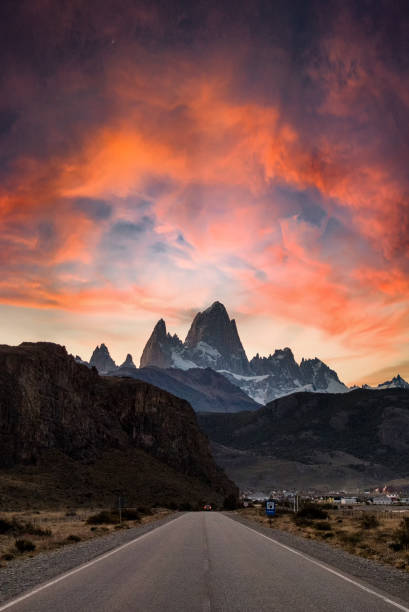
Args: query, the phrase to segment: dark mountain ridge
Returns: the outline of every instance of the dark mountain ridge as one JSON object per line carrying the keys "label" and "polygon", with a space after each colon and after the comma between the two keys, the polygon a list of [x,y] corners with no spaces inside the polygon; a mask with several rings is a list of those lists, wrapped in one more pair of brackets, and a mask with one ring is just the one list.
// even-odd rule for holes
{"label": "dark mountain ridge", "polygon": [[[272,487],[277,484],[287,487],[304,485],[330,489],[337,486],[369,486],[396,479],[409,480],[409,394],[402,389],[370,390],[359,389],[346,394],[310,393],[302,392],[277,399],[256,411],[228,415],[208,414],[198,415],[200,425],[216,446],[216,460],[243,486],[257,485],[261,469]],[[298,474],[290,481],[290,464],[297,468]],[[246,465],[243,454],[249,459]]]}
{"label": "dark mountain ridge", "polygon": [[164,369],[154,367],[138,368],[121,367],[111,375],[116,376],[126,376],[151,383],[179,397],[188,401],[196,412],[235,412],[243,410],[255,410],[260,406],[249,397],[238,387],[230,383],[228,379],[210,368],[193,368],[187,371],[172,368]]}
{"label": "dark mountain ridge", "polygon": [[[136,380],[99,376],[96,370],[79,364],[67,353],[64,347],[49,343],[24,343],[17,347],[0,346],[0,477],[4,470],[18,470],[18,466],[32,466],[31,473],[36,473],[36,466],[47,473],[53,471],[53,464],[47,463],[51,455],[79,472],[84,471],[86,466],[109,460],[110,453],[127,474],[111,475],[104,485],[110,494],[122,487],[127,487],[126,495],[150,502],[159,496],[162,500],[168,493],[177,498],[205,498],[210,495],[219,499],[237,490],[234,485],[215,464],[209,450],[208,441],[198,428],[194,411],[188,403],[152,385]],[[90,481],[88,486],[91,497],[99,495]],[[162,476],[158,467],[150,474],[151,465],[162,466]],[[99,481],[105,481],[101,474],[97,474]]]}

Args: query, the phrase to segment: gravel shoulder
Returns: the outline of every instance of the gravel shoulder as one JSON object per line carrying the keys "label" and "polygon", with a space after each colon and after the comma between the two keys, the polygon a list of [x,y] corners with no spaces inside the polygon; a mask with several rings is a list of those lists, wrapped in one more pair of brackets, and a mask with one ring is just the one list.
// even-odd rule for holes
{"label": "gravel shoulder", "polygon": [[175,513],[158,520],[150,522],[144,525],[118,531],[96,538],[66,546],[52,551],[38,554],[32,558],[27,558],[11,562],[4,568],[0,568],[0,603],[6,602],[68,571],[142,535],[149,532],[179,516]]}
{"label": "gravel shoulder", "polygon": [[258,522],[241,517],[233,512],[229,512],[227,516],[257,531],[299,551],[344,573],[349,577],[358,579],[375,588],[379,589],[409,604],[409,573],[377,562],[373,560],[353,555],[339,548],[335,548],[323,542],[308,539],[280,530],[261,526]]}

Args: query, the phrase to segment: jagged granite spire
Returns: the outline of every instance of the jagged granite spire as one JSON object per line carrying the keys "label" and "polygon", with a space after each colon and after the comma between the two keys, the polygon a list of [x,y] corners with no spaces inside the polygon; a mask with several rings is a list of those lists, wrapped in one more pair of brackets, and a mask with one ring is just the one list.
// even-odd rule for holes
{"label": "jagged granite spire", "polygon": [[173,349],[182,347],[182,343],[176,334],[172,336],[168,333],[167,333],[165,321],[161,318],[156,325],[143,351],[140,361],[140,367],[155,366],[162,368],[167,368],[173,366],[172,353]]}
{"label": "jagged granite spire", "polygon": [[136,367],[133,361],[132,355],[128,353],[125,360],[121,365],[120,368],[135,368],[136,370]]}
{"label": "jagged granite spire", "polygon": [[234,319],[230,320],[227,310],[222,303],[216,301],[206,310],[197,314],[194,319],[185,341],[185,347],[191,359],[201,367],[211,367],[217,370],[229,370],[238,374],[249,374],[249,363],[240,339]]}
{"label": "jagged granite spire", "polygon": [[96,347],[91,357],[90,362],[90,366],[95,366],[100,374],[106,374],[110,372],[115,370],[117,367],[114,361],[111,357],[108,348],[103,342],[101,345]]}

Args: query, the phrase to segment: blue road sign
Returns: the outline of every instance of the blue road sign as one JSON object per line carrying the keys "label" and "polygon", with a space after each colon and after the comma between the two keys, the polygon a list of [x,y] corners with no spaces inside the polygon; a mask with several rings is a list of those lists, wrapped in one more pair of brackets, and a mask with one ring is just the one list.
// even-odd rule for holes
{"label": "blue road sign", "polygon": [[269,500],[267,501],[266,502],[266,508],[265,508],[267,517],[268,516],[274,516],[276,512],[275,503],[275,501]]}

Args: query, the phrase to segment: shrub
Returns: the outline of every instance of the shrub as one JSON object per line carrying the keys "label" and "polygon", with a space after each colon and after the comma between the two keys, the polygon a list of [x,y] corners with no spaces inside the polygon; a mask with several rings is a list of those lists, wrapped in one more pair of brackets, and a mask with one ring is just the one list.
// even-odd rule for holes
{"label": "shrub", "polygon": [[0,534],[6,534],[14,531],[15,527],[15,523],[9,521],[5,519],[0,519]]}
{"label": "shrub", "polygon": [[349,533],[342,531],[341,531],[337,533],[337,534],[342,542],[347,545],[355,546],[362,539],[362,535],[358,532]]}
{"label": "shrub", "polygon": [[34,543],[30,540],[21,539],[17,539],[16,541],[15,539],[15,547],[19,553],[29,552],[34,551],[36,547]]}
{"label": "shrub", "polygon": [[121,515],[122,513],[122,519],[127,520],[132,520],[139,521],[140,519],[140,515],[138,510],[134,509],[123,509]]}
{"label": "shrub", "polygon": [[360,521],[362,529],[371,529],[375,528],[379,526],[379,522],[376,516],[372,514],[364,514],[361,519]]}
{"label": "shrub", "polygon": [[92,515],[87,519],[86,523],[93,525],[110,524],[114,524],[118,523],[119,519],[118,513],[115,513],[105,510],[93,515]]}
{"label": "shrub", "polygon": [[315,519],[328,519],[328,513],[321,508],[313,504],[305,504],[295,515],[296,518]]}
{"label": "shrub", "polygon": [[150,507],[146,506],[140,506],[138,507],[138,511],[140,514],[147,515],[153,515],[152,510]]}
{"label": "shrub", "polygon": [[314,530],[315,529],[316,529],[320,531],[331,531],[332,528],[331,527],[330,523],[326,521],[318,521],[320,522],[313,523]]}
{"label": "shrub", "polygon": [[66,541],[71,542],[77,542],[81,541],[81,537],[77,535],[73,534],[70,534],[66,539]]}
{"label": "shrub", "polygon": [[296,514],[292,516],[294,523],[299,527],[308,527],[313,525],[313,522],[310,520],[306,518],[297,516],[297,514]]}
{"label": "shrub", "polygon": [[402,518],[402,520],[400,525],[398,529],[393,533],[394,539],[390,546],[394,550],[402,550],[403,548],[408,551],[409,545],[409,517]]}
{"label": "shrub", "polygon": [[32,535],[43,537],[51,536],[53,532],[49,529],[42,529],[41,527],[37,527],[35,526],[31,523],[26,523],[22,528],[22,532]]}

